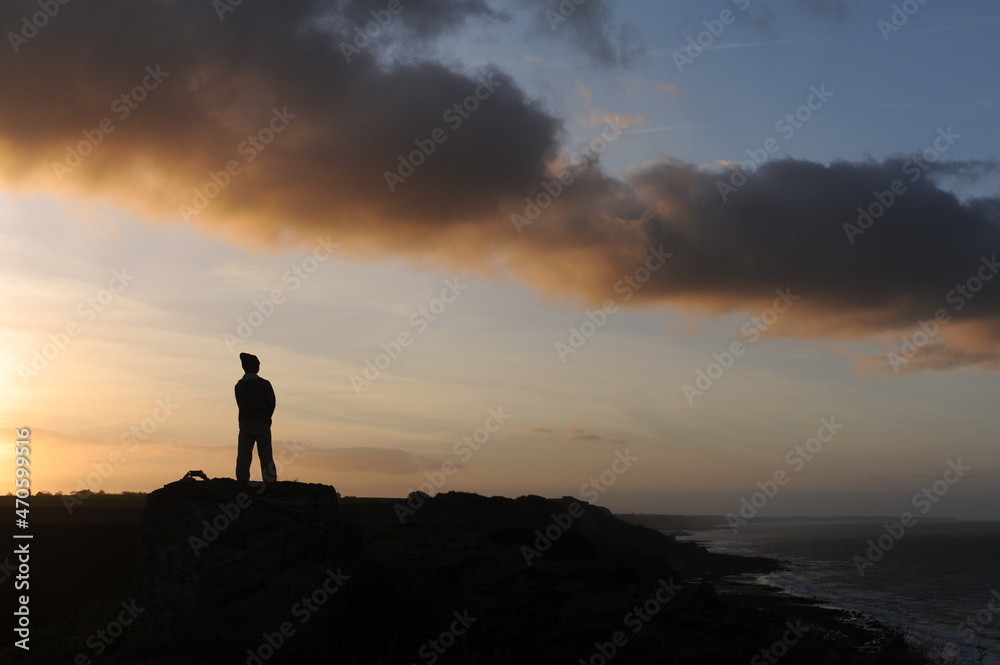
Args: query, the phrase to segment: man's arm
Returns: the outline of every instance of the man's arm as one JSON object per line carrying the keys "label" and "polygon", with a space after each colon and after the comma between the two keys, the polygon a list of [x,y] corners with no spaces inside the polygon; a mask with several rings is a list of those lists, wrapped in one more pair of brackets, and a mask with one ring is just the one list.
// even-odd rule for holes
{"label": "man's arm", "polygon": [[276,404],[276,400],[272,385],[267,381],[268,402],[269,410],[269,416],[273,416]]}

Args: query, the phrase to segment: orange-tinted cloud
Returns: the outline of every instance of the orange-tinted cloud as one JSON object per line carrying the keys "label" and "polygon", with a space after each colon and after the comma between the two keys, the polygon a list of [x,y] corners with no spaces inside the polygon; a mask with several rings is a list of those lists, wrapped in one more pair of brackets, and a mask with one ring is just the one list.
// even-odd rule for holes
{"label": "orange-tinted cloud", "polygon": [[579,427],[571,425],[567,426],[568,434],[568,439],[572,441],[583,441],[603,443],[609,443],[617,445],[624,443],[624,440],[615,438],[613,439],[599,436],[588,432]]}
{"label": "orange-tinted cloud", "polygon": [[[405,475],[441,467],[441,460],[414,454],[405,450],[394,448],[366,447],[341,447],[339,448],[314,448],[309,451],[309,464],[311,468],[327,469],[334,472],[344,473],[349,472],[359,472],[394,475]],[[457,464],[457,468],[463,468],[465,465]]]}
{"label": "orange-tinted cloud", "polygon": [[[355,256],[404,255],[489,274],[512,274],[541,291],[594,304],[613,297],[623,308],[666,304],[698,312],[755,314],[771,305],[775,290],[789,288],[801,298],[775,322],[773,335],[846,339],[906,331],[946,307],[956,322],[940,332],[937,368],[955,363],[989,367],[981,358],[1000,332],[1000,282],[986,284],[961,310],[947,300],[950,292],[972,279],[997,248],[1000,199],[961,200],[938,185],[942,177],[972,179],[995,167],[987,163],[920,163],[901,157],[878,162],[820,164],[791,160],[770,161],[743,179],[736,165],[714,170],[669,160],[636,167],[624,181],[602,173],[598,154],[621,135],[621,127],[596,128],[587,153],[563,144],[562,122],[525,94],[511,77],[496,69],[462,72],[431,58],[433,39],[473,21],[503,18],[476,0],[410,4],[386,27],[386,38],[363,45],[356,33],[372,2],[242,3],[220,19],[212,4],[187,0],[68,3],[33,36],[3,54],[0,117],[0,177],[4,186],[110,200],[163,222],[187,221],[252,246],[281,246],[329,235]],[[581,34],[609,35],[606,7],[586,3],[567,25],[573,44]],[[860,235],[845,229],[896,179],[906,188]],[[37,3],[19,0],[0,7],[2,25],[18,26],[37,10]],[[980,332],[955,342],[957,322]],[[651,270],[650,248],[672,254]],[[606,39],[595,58],[618,59]]]}

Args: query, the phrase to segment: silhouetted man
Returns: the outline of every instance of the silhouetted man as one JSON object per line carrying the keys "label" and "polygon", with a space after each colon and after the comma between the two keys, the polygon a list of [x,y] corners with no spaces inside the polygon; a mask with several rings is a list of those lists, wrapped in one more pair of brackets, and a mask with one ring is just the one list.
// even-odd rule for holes
{"label": "silhouetted man", "polygon": [[271,434],[270,428],[276,403],[273,389],[270,382],[258,376],[260,364],[259,359],[251,354],[241,353],[240,358],[245,374],[235,385],[235,395],[239,410],[239,425],[238,448],[236,467],[236,480],[243,482],[249,482],[253,447],[256,442],[262,477],[265,483],[272,483],[276,481],[276,472],[273,460]]}

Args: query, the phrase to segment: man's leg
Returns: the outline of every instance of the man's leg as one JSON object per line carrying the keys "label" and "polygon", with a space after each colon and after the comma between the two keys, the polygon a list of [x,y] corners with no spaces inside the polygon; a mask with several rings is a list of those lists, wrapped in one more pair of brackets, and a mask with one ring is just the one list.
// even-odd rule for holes
{"label": "man's leg", "polygon": [[250,469],[252,458],[252,453],[255,437],[250,428],[241,424],[239,431],[238,442],[238,449],[236,465],[236,480],[242,482],[248,482],[250,477]]}
{"label": "man's leg", "polygon": [[276,482],[276,471],[273,459],[272,440],[270,426],[266,425],[262,425],[257,435],[257,447],[260,464],[262,477],[265,483],[271,483]]}

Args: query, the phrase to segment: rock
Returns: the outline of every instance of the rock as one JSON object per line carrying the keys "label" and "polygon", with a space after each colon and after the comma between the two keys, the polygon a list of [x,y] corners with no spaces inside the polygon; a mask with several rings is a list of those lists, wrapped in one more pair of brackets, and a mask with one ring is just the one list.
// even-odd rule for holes
{"label": "rock", "polygon": [[171,483],[149,494],[141,519],[133,591],[135,602],[144,611],[129,636],[134,648],[159,652],[179,649],[246,661],[251,654],[279,650],[293,642],[296,648],[320,649],[328,637],[326,630],[339,605],[336,592],[346,576],[347,564],[360,548],[360,533],[338,521],[337,494],[331,486],[290,482],[251,486],[225,478],[203,481],[187,480]]}
{"label": "rock", "polygon": [[608,510],[574,498],[549,499],[531,495],[516,498],[492,497],[453,491],[427,499],[423,508],[413,517],[416,522],[429,520],[452,522],[469,528],[489,532],[498,544],[538,547],[540,533],[548,556],[571,558],[591,558],[607,563],[623,562],[640,576],[670,575],[677,568],[686,563],[689,556],[698,552],[697,546],[679,543],[674,538],[650,529],[621,521]]}

